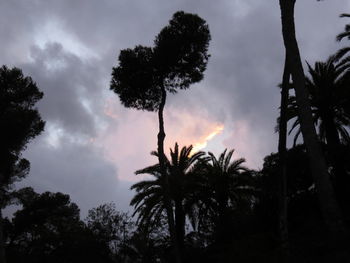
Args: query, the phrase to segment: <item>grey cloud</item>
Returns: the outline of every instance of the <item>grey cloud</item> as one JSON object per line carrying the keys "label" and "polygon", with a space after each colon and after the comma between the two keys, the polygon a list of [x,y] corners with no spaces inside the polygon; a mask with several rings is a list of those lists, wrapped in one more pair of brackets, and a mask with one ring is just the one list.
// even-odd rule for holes
{"label": "grey cloud", "polygon": [[28,63],[21,66],[26,74],[30,75],[44,93],[44,97],[38,106],[44,120],[56,123],[63,128],[70,134],[80,134],[94,136],[96,131],[93,113],[88,111],[90,110],[83,106],[82,99],[91,102],[92,111],[100,111],[102,100],[96,100],[96,98],[102,98],[102,92],[99,83],[100,74],[97,63],[87,63],[83,61],[78,57],[64,50],[61,44],[57,43],[48,43],[44,49],[34,46],[31,49],[32,63]]}
{"label": "grey cloud", "polygon": [[[210,26],[213,38],[210,49],[212,53],[204,81],[196,87],[189,93],[185,91],[168,100],[173,100],[170,104],[178,104],[183,106],[190,105],[189,112],[193,104],[199,109],[204,108],[213,114],[213,119],[220,119],[225,116],[230,118],[225,118],[227,126],[234,134],[241,119],[249,126],[250,136],[252,137],[250,151],[256,148],[255,155],[260,156],[260,160],[271,151],[276,151],[276,135],[274,131],[280,98],[277,86],[281,81],[284,59],[284,49],[282,40],[279,7],[277,1],[273,1],[266,3],[254,3],[245,16],[240,17],[232,14],[232,10],[221,8],[205,8],[205,13]],[[326,4],[313,1],[303,2],[298,0],[296,9],[297,34],[302,55],[302,59],[315,60],[324,59],[340,47],[334,40],[339,24],[338,14],[345,11],[346,1],[340,1],[336,4],[332,2]],[[235,145],[227,145],[230,141],[228,137],[225,144],[229,147],[235,148]],[[221,7],[227,7],[224,3]],[[340,29],[344,24],[343,20]]]}
{"label": "grey cloud", "polygon": [[[251,149],[258,149],[255,154],[259,155],[262,162],[263,155],[275,150],[275,139],[274,128],[279,100],[279,93],[276,86],[280,81],[283,68],[283,46],[279,21],[278,9],[272,5],[266,5],[259,8],[252,8],[246,16],[235,20],[228,11],[222,9],[221,18],[211,25],[213,39],[211,48],[212,54],[205,77],[204,81],[192,88],[191,92],[185,91],[168,100],[173,100],[170,104],[190,105],[189,112],[194,104],[199,111],[204,109],[212,114],[211,119],[225,122],[226,129],[232,129],[233,134],[240,120],[244,120],[249,126],[249,130],[254,131],[248,135],[257,137],[259,145],[250,145]],[[230,148],[236,148],[236,145],[229,145],[227,140],[226,146]],[[231,18],[232,24],[226,24]],[[260,150],[265,147],[265,153]]]}
{"label": "grey cloud", "polygon": [[[240,139],[235,137],[242,121],[246,124],[249,134],[244,139],[246,149],[237,149],[237,152],[247,153],[255,162],[276,149],[275,121],[278,114],[279,94],[276,86],[281,80],[284,58],[278,1],[249,0],[241,1],[225,0],[214,2],[210,0],[191,1],[187,0],[166,1],[160,0],[141,1],[111,0],[63,1],[45,0],[31,1],[0,1],[0,24],[7,25],[0,27],[2,53],[0,59],[5,63],[22,67],[25,73],[31,75],[46,95],[39,106],[44,119],[61,124],[67,133],[77,136],[93,136],[98,133],[99,119],[109,122],[102,115],[105,94],[118,101],[116,96],[108,91],[111,68],[116,65],[120,49],[132,47],[138,44],[151,45],[155,36],[177,10],[197,13],[207,21],[211,29],[212,39],[210,47],[211,58],[203,81],[187,90],[168,97],[167,108],[174,111],[180,109],[194,115],[204,116],[211,121],[225,123],[227,137],[223,142],[227,148],[236,148]],[[63,191],[71,194],[84,207],[95,205],[99,200],[123,199],[124,204],[128,203],[126,196],[131,194],[124,182],[115,180],[115,172],[110,163],[106,162],[94,147],[63,143],[60,148],[49,148],[44,143],[45,135],[28,148],[28,157],[32,163],[32,171],[26,183],[35,185],[42,190]],[[318,59],[324,59],[340,46],[334,40],[335,35],[342,30],[346,20],[337,18],[340,13],[349,12],[349,0],[327,1],[299,1],[296,6],[297,33],[302,57],[312,62]],[[83,59],[69,52],[63,42],[49,45],[44,48],[34,47],[34,39],[40,27],[51,20],[57,20],[62,28],[74,36],[85,46],[96,54],[96,58]],[[126,109],[119,108],[117,114],[119,119],[113,121],[121,126]],[[80,97],[84,97],[91,103],[92,113],[82,106]],[[47,66],[58,62],[56,70],[50,70]],[[89,195],[89,190],[100,194],[94,197]],[[27,54],[32,54],[32,62],[27,61]],[[120,145],[121,154],[125,145]],[[135,168],[139,168],[140,164],[134,163]]]}
{"label": "grey cloud", "polygon": [[83,216],[86,215],[87,210],[100,204],[113,201],[117,203],[122,210],[129,210],[128,204],[126,200],[130,200],[130,193],[126,191],[129,187],[128,183],[118,181],[117,172],[113,165],[104,159],[102,150],[90,145],[85,145],[69,141],[64,138],[58,148],[52,147],[45,143],[44,136],[42,136],[29,146],[24,156],[31,161],[31,172],[27,179],[23,180],[18,186],[32,185],[36,191],[40,192],[47,191],[57,192],[58,191],[65,193],[70,194],[72,201],[76,202],[81,209]]}

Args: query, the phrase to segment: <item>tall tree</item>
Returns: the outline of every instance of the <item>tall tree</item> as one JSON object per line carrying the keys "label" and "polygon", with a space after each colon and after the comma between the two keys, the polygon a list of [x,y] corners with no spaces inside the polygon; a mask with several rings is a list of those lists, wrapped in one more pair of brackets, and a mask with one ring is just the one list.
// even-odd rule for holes
{"label": "tall tree", "polygon": [[35,107],[35,103],[43,97],[43,93],[39,91],[36,85],[30,77],[25,77],[20,69],[16,68],[10,69],[3,65],[0,69],[0,126],[2,127],[0,130],[0,211],[0,262],[5,262],[5,254],[3,238],[1,210],[6,204],[6,195],[13,182],[26,176],[29,170],[29,162],[21,157],[21,154],[31,140],[42,132],[44,128],[44,122],[41,118],[38,111]]}
{"label": "tall tree", "polygon": [[302,65],[298,46],[295,34],[294,12],[295,0],[279,0],[281,13],[282,29],[283,38],[286,51],[290,59],[290,71],[293,80],[301,127],[301,130],[309,156],[310,164],[318,195],[320,206],[325,221],[328,226],[331,235],[335,240],[344,235],[345,228],[338,204],[335,198],[334,190],[331,183],[325,159],[320,145],[317,136],[315,127],[313,123],[312,114],[307,90],[305,87],[305,77]]}
{"label": "tall tree", "polygon": [[[153,111],[158,111],[159,128],[158,137],[158,156],[161,172],[165,177],[166,188],[170,186],[166,174],[164,147],[165,134],[163,113],[166,101],[167,92],[175,93],[179,89],[187,89],[191,84],[201,81],[209,58],[208,51],[208,47],[210,39],[210,35],[208,26],[204,20],[196,15],[180,11],[175,13],[167,26],[163,28],[154,41],[155,46],[153,48],[149,47],[137,46],[133,49],[122,50],[119,57],[119,66],[113,68],[112,77],[110,88],[119,95],[122,103],[127,107],[132,107],[138,109]],[[174,214],[170,202],[169,196],[165,196],[166,209],[169,220],[169,228],[172,241],[176,251],[176,234],[174,220]]]}
{"label": "tall tree", "polygon": [[278,131],[279,131],[278,150],[280,170],[280,185],[279,190],[280,194],[279,199],[279,228],[281,243],[283,262],[287,262],[289,257],[288,230],[288,226],[287,187],[287,146],[286,148],[287,140],[287,112],[289,92],[290,72],[288,62],[288,57],[286,53],[285,58],[284,71],[282,81],[280,113]]}
{"label": "tall tree", "polygon": [[[191,180],[190,175],[195,164],[204,154],[203,152],[191,153],[193,146],[183,147],[180,151],[177,142],[174,148],[170,150],[170,160],[166,159],[166,170],[168,174],[165,177],[161,172],[160,164],[156,164],[145,168],[136,172],[138,174],[149,174],[155,177],[153,180],[142,181],[133,185],[130,189],[135,189],[137,193],[131,201],[131,205],[135,205],[135,210],[134,214],[138,213],[138,221],[139,225],[147,224],[152,220],[156,222],[160,220],[163,212],[166,208],[166,204],[165,202],[166,196],[170,197],[171,204],[174,211],[174,220],[176,235],[176,242],[181,254],[183,250],[185,233],[185,223],[186,215],[190,213],[189,208],[186,204],[187,197],[193,189],[188,188]],[[158,157],[159,153],[153,152],[152,154]],[[165,178],[169,178],[166,182]],[[167,185],[169,182],[169,188]],[[168,224],[170,223],[168,219]]]}

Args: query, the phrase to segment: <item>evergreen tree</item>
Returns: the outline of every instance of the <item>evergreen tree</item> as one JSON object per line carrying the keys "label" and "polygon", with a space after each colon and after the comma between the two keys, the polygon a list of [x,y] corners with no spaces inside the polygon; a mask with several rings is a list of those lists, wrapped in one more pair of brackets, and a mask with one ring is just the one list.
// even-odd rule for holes
{"label": "evergreen tree", "polygon": [[35,83],[30,77],[25,77],[20,69],[16,68],[10,69],[3,65],[0,69],[0,135],[0,189],[0,261],[5,262],[4,244],[3,239],[1,209],[6,205],[7,193],[13,182],[26,176],[29,171],[29,162],[21,157],[21,154],[31,140],[42,132],[45,124],[34,105],[43,97],[43,93],[39,91]]}

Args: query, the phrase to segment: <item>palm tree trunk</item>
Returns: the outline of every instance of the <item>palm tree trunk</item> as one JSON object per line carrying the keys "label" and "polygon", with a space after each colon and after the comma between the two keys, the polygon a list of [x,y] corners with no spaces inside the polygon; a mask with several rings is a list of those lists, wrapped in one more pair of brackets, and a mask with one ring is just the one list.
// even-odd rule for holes
{"label": "palm tree trunk", "polygon": [[281,95],[280,115],[279,128],[279,136],[278,147],[280,170],[280,178],[279,217],[279,227],[281,243],[282,253],[282,262],[288,262],[289,254],[288,227],[287,186],[287,167],[286,169],[287,161],[287,152],[286,148],[287,136],[287,115],[286,117],[288,103],[289,91],[290,72],[288,62],[288,55],[286,54],[285,58],[285,62],[283,75]]}
{"label": "palm tree trunk", "polygon": [[321,210],[326,224],[327,224],[331,237],[337,240],[344,235],[345,228],[338,204],[335,197],[334,192],[327,169],[327,165],[318,140],[315,128],[313,124],[312,116],[308,93],[305,87],[305,78],[299,52],[299,50],[295,34],[294,11],[295,0],[279,0],[281,12],[282,27],[282,31],[285,48],[290,60],[290,70],[294,84],[296,100],[299,110],[299,116],[302,134],[309,156],[311,170],[317,191]]}
{"label": "palm tree trunk", "polygon": [[164,199],[168,222],[170,238],[174,251],[174,255],[177,263],[181,263],[180,251],[177,243],[176,232],[174,220],[174,216],[173,209],[171,202],[170,193],[170,188],[168,176],[166,170],[166,157],[164,151],[164,141],[165,137],[163,113],[165,105],[166,99],[166,91],[164,85],[161,85],[161,101],[158,112],[159,125],[158,142],[158,157],[160,166],[161,174],[165,179]]}

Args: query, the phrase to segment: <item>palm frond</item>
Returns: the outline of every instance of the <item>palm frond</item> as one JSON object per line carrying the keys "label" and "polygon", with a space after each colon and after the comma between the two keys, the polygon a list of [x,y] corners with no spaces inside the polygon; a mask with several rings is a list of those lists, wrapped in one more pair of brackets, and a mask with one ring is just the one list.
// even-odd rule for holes
{"label": "palm frond", "polygon": [[339,49],[334,55],[334,61],[337,62],[342,58],[349,52],[350,52],[350,47],[346,47]]}
{"label": "palm frond", "polygon": [[224,162],[222,163],[222,167],[224,171],[227,171],[229,169],[230,163],[234,150],[231,150],[231,152],[230,150],[224,159]]}
{"label": "palm frond", "polygon": [[157,164],[155,164],[151,166],[144,168],[140,170],[138,170],[134,173],[137,175],[142,174],[149,174],[154,176],[159,177],[160,171],[160,166],[158,162]]}

